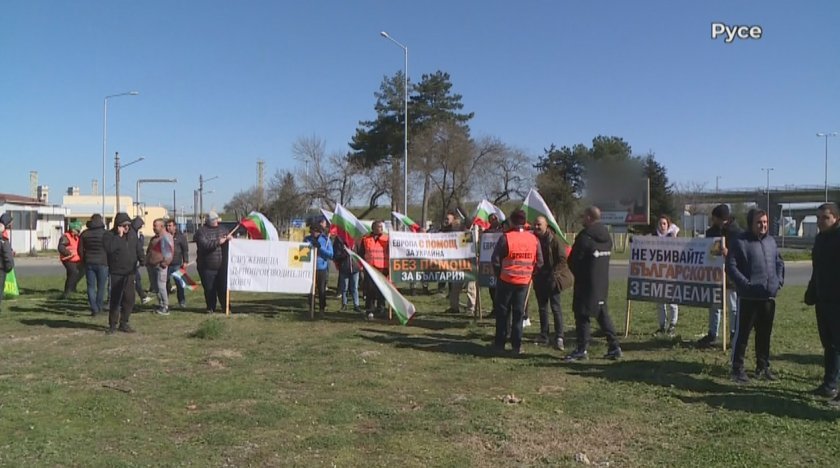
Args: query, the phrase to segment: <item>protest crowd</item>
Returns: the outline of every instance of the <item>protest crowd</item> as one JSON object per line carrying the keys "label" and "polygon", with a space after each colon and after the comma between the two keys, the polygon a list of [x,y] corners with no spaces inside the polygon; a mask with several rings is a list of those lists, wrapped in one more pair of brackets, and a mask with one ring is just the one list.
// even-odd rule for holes
{"label": "protest crowd", "polygon": [[[393,285],[399,283],[408,294],[440,294],[448,303],[447,313],[477,317],[477,291],[480,286],[489,288],[494,332],[489,351],[497,355],[523,355],[523,328],[530,325],[526,303],[536,299],[539,325],[537,344],[565,352],[570,340],[565,336],[561,294],[571,295],[575,345],[563,356],[565,361],[588,360],[592,321],[596,321],[609,347],[603,358],[613,360],[624,357],[609,309],[609,270],[613,241],[597,206],[590,206],[581,213],[582,228],[570,243],[539,195],[533,190],[522,207],[506,215],[497,207],[484,200],[467,228],[458,212],[448,212],[440,226],[427,232],[404,214],[393,213],[405,228],[402,232],[386,232],[383,220],[374,220],[368,229],[342,206],[311,221],[295,260],[310,258],[313,273],[310,280],[313,313],[323,316],[326,310],[330,269],[338,272],[335,293],[340,299],[340,312],[351,312],[363,320],[386,319],[393,310],[404,325],[414,316],[415,308]],[[185,291],[199,288],[186,271],[191,264],[187,238],[173,220],[157,219],[153,221],[154,236],[146,243],[139,230],[143,221],[118,212],[109,230],[98,213],[84,223],[70,222],[57,250],[66,275],[61,298],[75,294],[82,277],[86,279],[86,293],[90,315],[108,314],[108,334],[136,332],[130,321],[137,302],[144,305],[156,298],[155,313],[166,317],[171,310],[169,295],[174,292],[179,309],[187,307]],[[743,231],[734,221],[727,205],[721,204],[712,210],[711,225],[704,235],[722,273],[716,300],[708,304],[708,332],[695,345],[708,348],[719,342],[722,315],[728,313],[731,345],[731,380],[740,385],[753,378],[770,381],[779,379],[771,366],[771,345],[777,295],[784,284],[785,265],[769,229],[767,212],[757,208],[750,211]],[[840,213],[835,203],[824,203],[817,209],[818,231],[812,250],[812,273],[803,302],[815,307],[819,338],[824,350],[824,378],[814,392],[839,407],[838,380],[840,373]],[[197,251],[195,262],[208,314],[229,311],[229,260],[239,226],[245,228],[250,239],[279,241],[276,229],[263,215],[253,212],[232,231],[220,227],[220,215],[211,211],[193,236]],[[655,233],[632,240],[639,248],[632,253],[628,298],[643,291],[669,291],[670,286],[657,285],[670,269],[653,269],[646,263],[656,251],[642,246],[675,245],[678,229],[665,214],[658,218]],[[0,215],[0,280],[7,288],[16,263],[7,237],[14,221],[7,212]],[[659,304],[659,327],[655,334],[673,335],[678,321],[679,304],[666,295],[648,299]],[[748,375],[745,358],[748,341],[754,332],[755,373]],[[465,253],[463,257],[440,255],[441,249]],[[144,289],[141,266],[147,270],[149,289]],[[461,292],[466,294],[466,306],[462,309]]]}

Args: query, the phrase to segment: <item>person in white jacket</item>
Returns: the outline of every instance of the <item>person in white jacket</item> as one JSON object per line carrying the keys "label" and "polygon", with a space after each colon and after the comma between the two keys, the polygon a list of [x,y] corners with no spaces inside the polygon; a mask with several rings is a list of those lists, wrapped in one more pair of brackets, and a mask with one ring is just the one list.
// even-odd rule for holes
{"label": "person in white jacket", "polygon": [[[676,333],[676,326],[678,321],[679,311],[678,304],[671,304],[661,303],[658,308],[659,310],[659,327],[654,335],[665,335],[673,337]],[[678,226],[672,222],[668,215],[663,214],[658,217],[657,224],[656,235],[660,237],[676,237],[680,230]]]}

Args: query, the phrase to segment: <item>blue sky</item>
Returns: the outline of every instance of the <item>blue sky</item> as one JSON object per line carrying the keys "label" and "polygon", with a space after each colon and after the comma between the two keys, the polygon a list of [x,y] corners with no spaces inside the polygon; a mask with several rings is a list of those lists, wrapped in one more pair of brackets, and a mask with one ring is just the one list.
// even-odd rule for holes
{"label": "blue sky", "polygon": [[[143,202],[170,204],[174,187],[180,205],[190,209],[199,174],[220,178],[207,184],[206,206],[220,207],[237,191],[256,183],[256,159],[265,159],[268,174],[293,167],[291,145],[298,137],[316,135],[326,139],[329,150],[344,151],[360,120],[373,118],[374,94],[383,77],[403,68],[402,50],[378,35],[383,29],[409,47],[409,77],[414,80],[440,69],[449,73],[467,111],[476,112],[471,125],[475,136],[491,135],[538,156],[548,145],[588,144],[598,134],[624,137],[638,154],[653,151],[673,182],[705,182],[712,190],[719,175],[721,188],[764,186],[762,167],[774,167],[770,185],[823,185],[824,143],[815,132],[840,130],[840,1],[739,1],[363,1],[86,1],[4,0],[0,6],[0,192],[28,194],[29,170],[39,171],[39,183],[50,186],[53,202],[71,184],[89,193],[92,179],[102,177],[103,96],[137,89],[141,95],[110,99],[108,118],[108,186],[113,191],[113,151],[119,151],[125,162],[143,155],[147,159],[122,171],[123,191],[133,194],[136,178],[178,177],[178,185],[145,185]],[[733,25],[761,25],[763,38],[729,43],[709,38],[713,20]],[[840,137],[829,140],[829,183],[840,184]]]}

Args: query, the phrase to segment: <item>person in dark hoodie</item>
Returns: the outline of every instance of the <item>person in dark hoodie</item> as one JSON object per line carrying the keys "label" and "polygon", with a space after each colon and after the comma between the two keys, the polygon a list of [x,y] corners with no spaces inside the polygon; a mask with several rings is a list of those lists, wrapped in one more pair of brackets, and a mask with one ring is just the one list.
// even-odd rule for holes
{"label": "person in dark hoodie", "polygon": [[608,344],[608,351],[603,358],[610,359],[618,359],[622,357],[622,353],[614,326],[608,311],[607,303],[609,287],[609,263],[612,247],[612,240],[607,229],[600,221],[601,213],[599,207],[591,206],[584,211],[582,218],[584,228],[577,234],[569,258],[569,266],[575,278],[572,306],[576,324],[577,346],[576,350],[565,357],[566,362],[588,359],[588,345],[591,337],[590,330],[590,319],[595,318],[606,337]]}
{"label": "person in dark hoodie", "polygon": [[[14,267],[14,258],[10,243],[3,234],[4,234],[11,221],[11,216],[7,213],[3,213],[0,217],[0,285],[5,285],[5,281],[7,273],[11,272]],[[0,291],[0,305],[2,305],[2,300],[4,295],[2,291]]]}
{"label": "person in dark hoodie", "polygon": [[747,220],[749,230],[739,235],[731,247],[726,262],[726,271],[735,283],[739,296],[738,319],[735,336],[732,346],[732,369],[731,378],[734,382],[742,384],[750,381],[744,370],[744,357],[751,329],[755,328],[756,378],[772,381],[778,380],[775,374],[771,371],[769,359],[771,337],[776,305],[775,299],[784,282],[784,264],[774,239],[768,232],[769,228],[768,214],[763,210],[753,209],[748,213]]}
{"label": "person in dark hoodie", "polygon": [[352,299],[353,307],[353,311],[357,313],[361,313],[358,289],[360,272],[358,263],[347,253],[345,242],[340,235],[333,238],[333,259],[336,263],[339,274],[339,291],[341,295],[341,310],[343,311],[347,308],[348,300]]}
{"label": "person in dark hoodie", "polygon": [[144,265],[143,247],[138,238],[136,233],[131,227],[131,218],[125,213],[121,212],[116,214],[114,223],[115,227],[103,236],[103,242],[107,256],[110,275],[110,282],[109,325],[108,334],[112,334],[119,330],[130,334],[135,331],[130,325],[130,317],[134,307],[135,298],[134,289],[135,274],[138,264]]}
{"label": "person in dark hoodie", "polygon": [[[731,216],[729,206],[725,204],[721,204],[713,208],[711,215],[712,225],[705,231],[705,238],[721,237],[725,239],[722,251],[723,256],[727,257],[731,246],[743,231]],[[709,308],[709,323],[707,335],[700,339],[696,344],[700,347],[710,347],[716,342],[719,331],[722,311],[720,307],[713,307]],[[730,337],[733,336],[737,321],[738,299],[735,285],[731,278],[727,278],[727,294],[726,298],[730,313]]]}
{"label": "person in dark hoodie", "polygon": [[[142,304],[146,304],[151,301],[151,298],[143,288],[142,275],[138,266],[135,272],[135,281],[134,285],[137,297],[139,297]],[[136,216],[131,222],[131,228],[137,236],[141,249],[145,246],[145,239],[141,230],[145,224],[144,220],[140,216]],[[156,279],[154,269],[151,267],[147,267],[147,273],[149,276],[149,282],[150,284],[149,293],[157,294]]]}
{"label": "person in dark hoodie", "polygon": [[205,224],[198,229],[194,237],[197,245],[197,266],[204,293],[208,315],[216,312],[217,302],[221,307],[222,312],[226,310],[226,298],[227,286],[226,282],[228,241],[230,241],[232,235],[219,225],[220,217],[216,212],[212,211],[208,214]]}
{"label": "person in dark hoodie", "polygon": [[816,306],[817,327],[821,343],[824,349],[824,370],[823,383],[812,392],[819,396],[833,399],[828,403],[833,406],[840,406],[840,398],[838,398],[838,376],[840,376],[840,211],[835,203],[824,203],[817,209],[817,221],[819,232],[815,239],[812,251],[812,274],[805,295],[805,304]]}
{"label": "person in dark hoodie", "polygon": [[86,278],[88,299],[91,315],[95,316],[104,310],[104,300],[108,275],[108,260],[104,249],[103,238],[106,231],[102,216],[95,213],[86,223],[86,230],[80,234],[79,249],[79,255],[84,268]]}

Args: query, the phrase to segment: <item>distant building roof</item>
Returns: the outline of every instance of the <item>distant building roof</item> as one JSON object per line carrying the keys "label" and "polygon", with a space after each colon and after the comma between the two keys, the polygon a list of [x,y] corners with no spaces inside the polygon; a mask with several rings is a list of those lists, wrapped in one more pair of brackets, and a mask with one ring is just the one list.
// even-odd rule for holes
{"label": "distant building roof", "polygon": [[35,198],[11,194],[0,193],[0,203],[11,203],[27,205],[45,205],[41,201]]}

